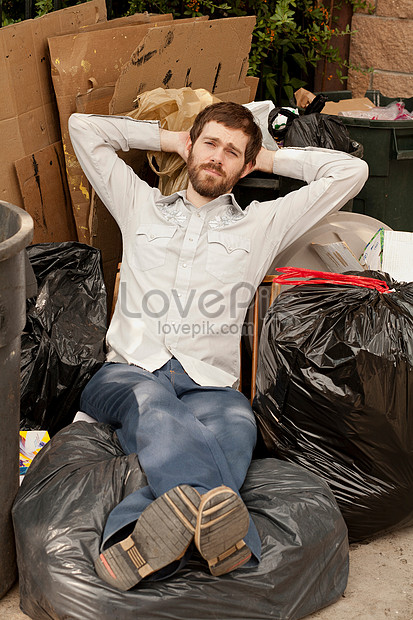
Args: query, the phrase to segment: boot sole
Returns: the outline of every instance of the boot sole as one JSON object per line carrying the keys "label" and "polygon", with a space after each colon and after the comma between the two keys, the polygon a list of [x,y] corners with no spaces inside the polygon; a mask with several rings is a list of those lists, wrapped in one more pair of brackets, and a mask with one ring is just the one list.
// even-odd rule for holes
{"label": "boot sole", "polygon": [[251,556],[251,552],[243,540],[249,528],[249,513],[241,498],[230,488],[222,486],[214,489],[203,495],[199,507],[199,511],[195,534],[195,543],[203,558],[207,560],[211,574],[218,576],[229,572],[243,565]]}
{"label": "boot sole", "polygon": [[99,577],[117,589],[125,591],[133,587],[145,577],[179,559],[183,556],[194,536],[200,499],[199,492],[187,485],[181,485],[170,490],[155,500],[144,510],[139,518],[131,535],[102,552],[95,562],[95,570]]}

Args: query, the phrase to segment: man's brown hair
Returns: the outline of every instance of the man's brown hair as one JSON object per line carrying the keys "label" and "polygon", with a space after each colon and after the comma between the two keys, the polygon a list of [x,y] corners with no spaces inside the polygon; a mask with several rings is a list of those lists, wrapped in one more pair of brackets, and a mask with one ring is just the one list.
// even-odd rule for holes
{"label": "man's brown hair", "polygon": [[251,162],[255,166],[256,158],[262,146],[262,135],[261,130],[255,121],[252,113],[245,107],[240,104],[232,102],[220,102],[210,105],[205,108],[198,114],[190,131],[190,137],[193,145],[197,140],[206,124],[211,121],[221,123],[229,128],[236,129],[241,129],[248,137],[248,141],[245,152],[244,164]]}

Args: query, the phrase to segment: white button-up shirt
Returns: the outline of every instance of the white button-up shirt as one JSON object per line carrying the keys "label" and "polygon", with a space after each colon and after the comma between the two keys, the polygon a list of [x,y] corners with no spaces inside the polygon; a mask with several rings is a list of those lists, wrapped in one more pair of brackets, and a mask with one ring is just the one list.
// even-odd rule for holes
{"label": "white button-up shirt", "polygon": [[70,135],[78,160],[95,190],[118,223],[123,236],[123,252],[118,299],[113,317],[107,333],[108,361],[134,364],[151,371],[158,369],[173,356],[178,359],[191,378],[200,385],[236,386],[239,375],[239,344],[246,312],[255,291],[276,256],[323,217],[339,208],[360,191],[368,175],[366,163],[345,153],[322,149],[280,149],[274,153],[273,173],[305,180],[308,185],[284,197],[264,202],[254,201],[243,211],[230,193],[226,194],[198,208],[188,202],[185,190],[166,197],[137,176],[116,154],[117,150],[127,151],[132,148],[155,151],[161,150],[159,122],[139,121],[126,117],[73,114],[69,120]]}

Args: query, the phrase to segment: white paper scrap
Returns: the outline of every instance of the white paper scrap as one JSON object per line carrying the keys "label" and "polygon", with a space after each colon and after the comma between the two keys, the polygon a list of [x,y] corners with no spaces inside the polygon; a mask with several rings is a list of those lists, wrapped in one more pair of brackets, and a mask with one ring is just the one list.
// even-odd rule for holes
{"label": "white paper scrap", "polygon": [[400,282],[413,282],[413,233],[397,231],[384,231],[384,247],[381,271],[388,273],[391,277]]}
{"label": "white paper scrap", "polygon": [[326,265],[329,270],[336,273],[344,273],[347,271],[363,271],[363,267],[345,242],[340,241],[327,244],[318,244],[313,242],[311,245]]}

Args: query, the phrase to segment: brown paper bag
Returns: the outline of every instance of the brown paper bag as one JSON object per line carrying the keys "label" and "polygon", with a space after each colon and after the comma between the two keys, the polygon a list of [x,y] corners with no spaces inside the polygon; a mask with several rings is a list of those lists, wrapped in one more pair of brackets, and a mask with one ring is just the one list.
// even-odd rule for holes
{"label": "brown paper bag", "polygon": [[[197,114],[207,106],[220,100],[204,89],[192,89],[188,87],[177,89],[168,89],[158,88],[148,91],[137,97],[135,101],[137,108],[126,114],[133,118],[143,120],[159,120],[162,128],[174,131],[188,131],[191,127]],[[169,195],[187,187],[188,179],[186,163],[179,155],[174,153],[148,152],[148,160],[151,167],[160,178],[159,183],[159,188],[163,195]],[[156,167],[153,162],[153,158],[156,162]]]}

